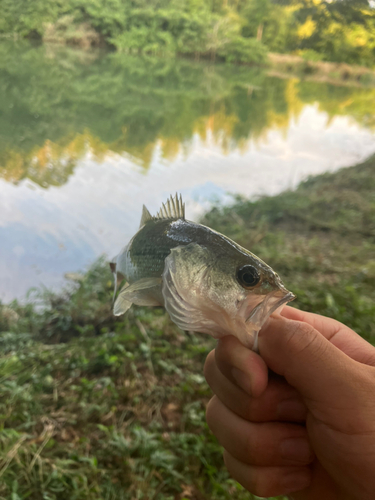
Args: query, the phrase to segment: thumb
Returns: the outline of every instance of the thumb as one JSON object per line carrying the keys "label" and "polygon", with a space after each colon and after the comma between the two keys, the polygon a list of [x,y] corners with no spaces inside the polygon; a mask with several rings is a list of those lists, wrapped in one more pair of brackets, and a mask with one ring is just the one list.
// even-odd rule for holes
{"label": "thumb", "polygon": [[357,387],[354,375],[357,371],[357,362],[352,359],[336,347],[311,325],[303,322],[290,320],[279,316],[270,318],[259,334],[259,351],[269,368],[286,379],[289,384],[297,389],[304,398],[326,403],[332,403],[332,397],[336,400],[338,396],[346,398],[349,394],[353,395]]}

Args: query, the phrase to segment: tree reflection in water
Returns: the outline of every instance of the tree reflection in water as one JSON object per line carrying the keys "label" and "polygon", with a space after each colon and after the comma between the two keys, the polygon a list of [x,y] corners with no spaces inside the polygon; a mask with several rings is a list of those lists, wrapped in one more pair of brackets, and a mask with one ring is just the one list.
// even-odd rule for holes
{"label": "tree reflection in water", "polygon": [[62,47],[41,46],[36,48],[26,44],[1,43],[0,51],[0,177],[12,183],[28,178],[42,187],[64,185],[74,170],[77,160],[89,153],[99,162],[110,154],[128,155],[145,170],[149,169],[156,146],[160,147],[164,159],[173,160],[181,150],[189,152],[189,144],[196,133],[204,141],[209,137],[226,153],[235,148],[245,151],[251,141],[261,141],[271,129],[281,129],[286,132],[292,119],[297,119],[305,105],[314,103],[331,118],[340,115],[347,115],[363,126],[373,129],[375,125],[375,88],[341,86],[290,79],[269,78],[263,69],[240,66],[212,65],[177,59],[160,59],[127,56],[116,53],[82,52]]}

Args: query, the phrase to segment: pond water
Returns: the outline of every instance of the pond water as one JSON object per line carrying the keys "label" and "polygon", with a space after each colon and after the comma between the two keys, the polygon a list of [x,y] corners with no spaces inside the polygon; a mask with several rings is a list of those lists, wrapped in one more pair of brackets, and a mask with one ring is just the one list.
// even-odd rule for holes
{"label": "pond water", "polygon": [[23,44],[1,43],[0,52],[0,300],[6,302],[16,297],[23,299],[28,288],[42,284],[51,287],[60,287],[65,273],[81,270],[101,254],[115,255],[138,228],[143,202],[154,214],[170,193],[181,192],[187,206],[187,217],[196,221],[214,200],[227,204],[235,193],[251,197],[277,193],[295,186],[307,176],[351,165],[375,152],[375,89],[331,85],[293,79],[270,78],[260,69],[200,63],[185,60],[137,58],[114,53],[85,53],[60,47],[34,47]]}

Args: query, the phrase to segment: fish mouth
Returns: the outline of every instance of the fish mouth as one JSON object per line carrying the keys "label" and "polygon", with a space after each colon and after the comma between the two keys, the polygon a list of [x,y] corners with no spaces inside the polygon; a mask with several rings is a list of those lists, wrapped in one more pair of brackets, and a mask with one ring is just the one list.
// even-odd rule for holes
{"label": "fish mouth", "polygon": [[279,308],[283,305],[295,299],[297,297],[291,292],[287,291],[286,295],[285,295],[273,304],[273,305],[268,312],[268,316],[269,316]]}
{"label": "fish mouth", "polygon": [[253,310],[249,316],[245,321],[246,324],[250,326],[255,330],[259,331],[271,314],[284,305],[289,302],[295,299],[295,295],[291,292],[285,289],[281,289],[271,293],[265,297],[263,301],[258,304]]}

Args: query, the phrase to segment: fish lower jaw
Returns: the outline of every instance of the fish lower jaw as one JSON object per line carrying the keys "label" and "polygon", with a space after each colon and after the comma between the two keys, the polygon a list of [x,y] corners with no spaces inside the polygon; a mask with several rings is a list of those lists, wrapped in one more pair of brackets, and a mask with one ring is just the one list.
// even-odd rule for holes
{"label": "fish lower jaw", "polygon": [[252,336],[256,336],[267,320],[272,314],[278,310],[281,310],[290,301],[294,300],[295,296],[292,292],[285,291],[287,292],[285,294],[280,296],[280,294],[276,292],[275,294],[268,297],[263,301],[256,306],[250,315],[246,320],[246,328]]}
{"label": "fish lower jaw", "polygon": [[236,330],[236,336],[243,345],[248,348],[257,351],[257,339],[260,328],[257,327],[256,325],[244,323],[242,327]]}
{"label": "fish lower jaw", "polygon": [[279,291],[271,294],[267,297],[254,308],[250,315],[239,324],[235,334],[243,345],[258,352],[258,334],[261,329],[269,317],[276,311],[281,309],[285,304],[295,298],[294,294],[285,290],[285,294],[281,294]]}
{"label": "fish lower jaw", "polygon": [[255,344],[260,327],[257,325],[250,322],[247,323],[244,319],[237,317],[232,318],[226,318],[225,324],[217,323],[215,333],[211,332],[211,335],[216,336],[216,338],[220,338],[226,336],[235,336],[241,343],[241,344],[250,349],[254,349],[254,344]]}
{"label": "fish lower jaw", "polygon": [[182,323],[175,317],[172,318],[176,325],[183,330],[208,334],[214,338],[219,339],[228,336],[236,336],[240,342],[249,349],[253,349],[254,341],[259,330],[255,325],[246,324],[243,318],[235,317],[230,316],[223,311],[222,314],[217,313],[209,318],[207,316],[201,317],[198,321],[196,320],[199,315],[195,315],[195,320],[192,318],[188,321]]}
{"label": "fish lower jaw", "polygon": [[271,314],[282,307],[289,301],[294,299],[294,295],[290,291],[284,294],[276,293],[267,297],[254,308],[248,316],[245,308],[235,314],[233,311],[229,313],[223,309],[204,310],[195,310],[191,317],[182,324],[172,311],[168,311],[176,324],[181,328],[185,330],[194,331],[208,334],[217,339],[231,335],[236,337],[244,346],[257,352],[258,350],[258,333]]}

